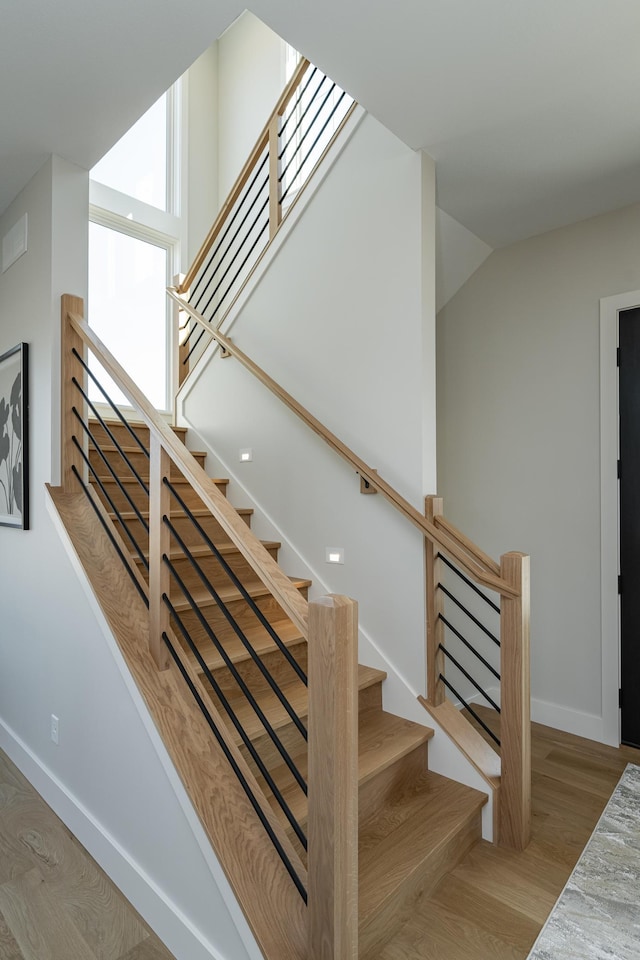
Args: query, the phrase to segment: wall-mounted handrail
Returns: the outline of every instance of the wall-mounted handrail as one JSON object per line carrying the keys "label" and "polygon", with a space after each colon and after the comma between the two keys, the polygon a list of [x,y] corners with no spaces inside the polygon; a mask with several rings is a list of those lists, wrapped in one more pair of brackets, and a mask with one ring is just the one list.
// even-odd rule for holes
{"label": "wall-mounted handrail", "polygon": [[495,571],[497,565],[450,524],[444,529],[426,518],[392,486],[307,410],[227,337],[208,323],[174,288],[169,288],[168,293],[190,317],[209,332],[223,349],[234,357],[319,436],[366,481],[381,494],[402,514],[442,551],[456,561],[474,581],[505,596],[517,597],[516,589]]}

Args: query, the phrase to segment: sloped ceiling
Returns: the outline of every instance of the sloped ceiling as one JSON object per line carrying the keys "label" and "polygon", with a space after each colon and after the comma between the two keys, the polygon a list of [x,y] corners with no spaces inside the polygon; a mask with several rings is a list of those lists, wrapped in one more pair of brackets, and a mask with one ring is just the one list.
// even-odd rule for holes
{"label": "sloped ceiling", "polygon": [[[253,0],[252,11],[334,77],[387,127],[412,147],[426,149],[437,161],[439,207],[493,248],[640,200],[640,125],[637,120],[640,89],[640,3],[625,0],[403,0]],[[88,168],[243,9],[235,0],[116,0],[100,5],[71,0],[0,0],[0,212],[52,151]]]}

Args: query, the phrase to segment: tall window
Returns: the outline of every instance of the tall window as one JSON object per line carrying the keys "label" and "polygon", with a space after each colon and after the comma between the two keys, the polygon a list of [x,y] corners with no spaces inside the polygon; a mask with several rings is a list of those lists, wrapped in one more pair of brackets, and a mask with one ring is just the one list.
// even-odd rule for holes
{"label": "tall window", "polygon": [[[172,370],[171,312],[165,289],[180,268],[179,260],[182,225],[180,217],[179,111],[180,91],[178,83],[157,101],[91,170],[89,254],[89,322],[98,335],[158,410],[168,413],[173,395]],[[107,389],[113,401],[126,408],[126,400],[110,382]],[[90,395],[93,402],[102,402],[103,397],[93,384]]]}

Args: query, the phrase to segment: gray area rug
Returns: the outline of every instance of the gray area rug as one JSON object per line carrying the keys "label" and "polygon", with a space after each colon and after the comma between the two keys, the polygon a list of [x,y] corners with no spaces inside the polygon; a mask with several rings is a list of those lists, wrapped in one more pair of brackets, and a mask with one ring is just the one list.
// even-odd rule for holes
{"label": "gray area rug", "polygon": [[640,960],[640,767],[629,764],[619,782],[575,868],[530,953],[529,960]]}

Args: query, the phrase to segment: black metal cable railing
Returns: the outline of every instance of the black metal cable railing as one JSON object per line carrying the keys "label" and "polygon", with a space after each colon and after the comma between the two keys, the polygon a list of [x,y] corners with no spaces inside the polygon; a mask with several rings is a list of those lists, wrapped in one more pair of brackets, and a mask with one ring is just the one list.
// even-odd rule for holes
{"label": "black metal cable railing", "polygon": [[[500,746],[500,739],[471,702],[477,696],[499,716],[500,705],[487,688],[490,684],[500,684],[500,672],[491,662],[491,650],[500,647],[500,640],[495,630],[488,627],[483,621],[476,602],[476,613],[467,606],[477,597],[487,605],[492,616],[500,613],[500,607],[446,557],[439,553],[436,558],[462,582],[464,591],[469,591],[469,598],[466,603],[457,596],[452,585],[447,586],[440,581],[436,587],[451,604],[451,614],[446,609],[437,614],[445,629],[445,640],[439,646],[445,661],[454,667],[455,684],[446,670],[442,672],[439,679],[496,744]],[[489,675],[489,683],[483,682],[475,670],[478,664],[485,677]],[[450,646],[453,639],[459,644],[459,649],[454,653]],[[482,650],[486,640],[490,640],[489,649]],[[464,687],[474,696],[461,692],[460,687]],[[468,636],[470,630],[473,635],[473,640]],[[460,618],[457,625],[454,621],[456,617]]]}
{"label": "black metal cable railing", "polygon": [[213,720],[209,711],[193,682],[167,634],[163,633],[163,639],[168,648],[175,663],[185,681],[219,745],[233,770],[245,793],[298,891],[306,904],[308,899],[306,889],[291,860],[281,843],[269,820],[257,799],[236,759]]}
{"label": "black metal cable railing", "polygon": [[[259,655],[241,620],[222,595],[224,582],[232,586],[231,594],[242,599],[256,622],[273,642],[273,650],[287,662],[293,683],[307,684],[307,676],[223,553],[178,490],[177,482],[166,476],[161,479],[172,497],[171,515],[160,518],[170,534],[171,549],[161,557],[173,588],[161,597],[169,613],[172,631],[163,632],[163,639],[288,872],[305,902],[307,895],[294,850],[296,843],[306,853],[308,837],[291,809],[292,784],[306,797],[308,787],[297,760],[293,758],[291,730],[297,732],[304,753],[308,733],[285,691]],[[137,468],[117,426],[109,422],[88,396],[86,385],[72,378],[80,403],[71,410],[79,429],[69,437],[77,458],[71,469],[147,609],[151,603],[143,574],[149,574],[148,538],[150,533],[148,469]],[[282,816],[294,844],[288,854],[284,835],[280,838],[266,810],[266,795],[258,797],[238,754],[234,754],[229,741],[212,718],[216,711],[204,701],[204,692],[208,688],[213,704],[219,704],[226,724],[249,759],[260,781],[271,795],[275,813]],[[257,673],[284,713],[276,722],[260,702],[260,698],[225,647],[230,631],[241,643]],[[73,354],[100,391],[140,453],[150,462],[150,451],[123,417],[83,358],[74,349]],[[202,539],[198,549],[190,545],[177,527],[182,516]],[[202,635],[213,646],[215,669],[208,661],[201,648]],[[183,657],[192,656],[201,678],[196,686]],[[202,611],[213,607],[226,630],[224,641],[215,617]],[[179,564],[183,558],[192,574],[188,584]],[[193,574],[207,595],[195,597]],[[273,756],[278,756],[281,767],[274,768]],[[281,724],[289,731],[283,739]],[[134,530],[144,534],[144,543]],[[225,673],[216,673],[221,665]]]}
{"label": "black metal cable railing", "polygon": [[257,604],[241,580],[235,573],[193,512],[189,508],[169,479],[165,477],[164,482],[202,540],[211,551],[260,624],[267,632],[282,654],[291,668],[297,676],[306,686],[308,681],[307,676],[280,637],[277,632]]}
{"label": "black metal cable railing", "polygon": [[[270,772],[251,739],[240,722],[229,700],[204,659],[185,625],[184,621],[168,596],[164,594],[163,599],[188,647],[198,663],[205,676],[223,707],[233,726],[267,784],[302,846],[307,850],[307,839],[305,834],[284,798]],[[306,784],[293,764],[292,765],[303,786],[306,795]],[[270,726],[262,714],[266,729]],[[255,705],[260,714],[260,709]]]}
{"label": "black metal cable railing", "polygon": [[[277,683],[260,658],[233,615],[193,554],[169,519],[165,516],[163,521],[171,532],[179,544],[185,557],[188,561],[208,593],[270,687],[303,738],[307,741],[307,730]],[[183,594],[185,593],[182,583],[169,559],[165,560],[178,581]],[[223,648],[219,650],[221,656],[226,660],[226,654]],[[228,662],[229,668],[235,676],[233,664]],[[216,637],[213,641],[217,648],[219,643]],[[223,568],[231,569],[224,563]],[[232,582],[238,578],[232,577]],[[253,606],[253,597],[250,602]]]}
{"label": "black metal cable railing", "polygon": [[[317,160],[329,142],[353,103],[352,99],[315,66],[309,63],[300,80],[297,91],[278,120],[277,165],[271,155],[268,141],[257,156],[255,167],[236,200],[230,207],[213,245],[198,272],[189,292],[189,304],[210,323],[220,325],[229,307],[274,233],[270,218],[270,193],[275,189],[270,180],[276,167],[278,205],[282,212],[284,202],[303,186]],[[189,324],[181,343],[183,366],[193,364],[210,340],[205,328]]]}
{"label": "black metal cable railing", "polygon": [[72,470],[104,530],[117,553],[131,579],[133,584],[147,608],[149,607],[149,599],[142,586],[138,580],[128,559],[123,552],[113,531],[108,522],[98,507],[90,488],[81,476],[75,465],[72,465]]}

